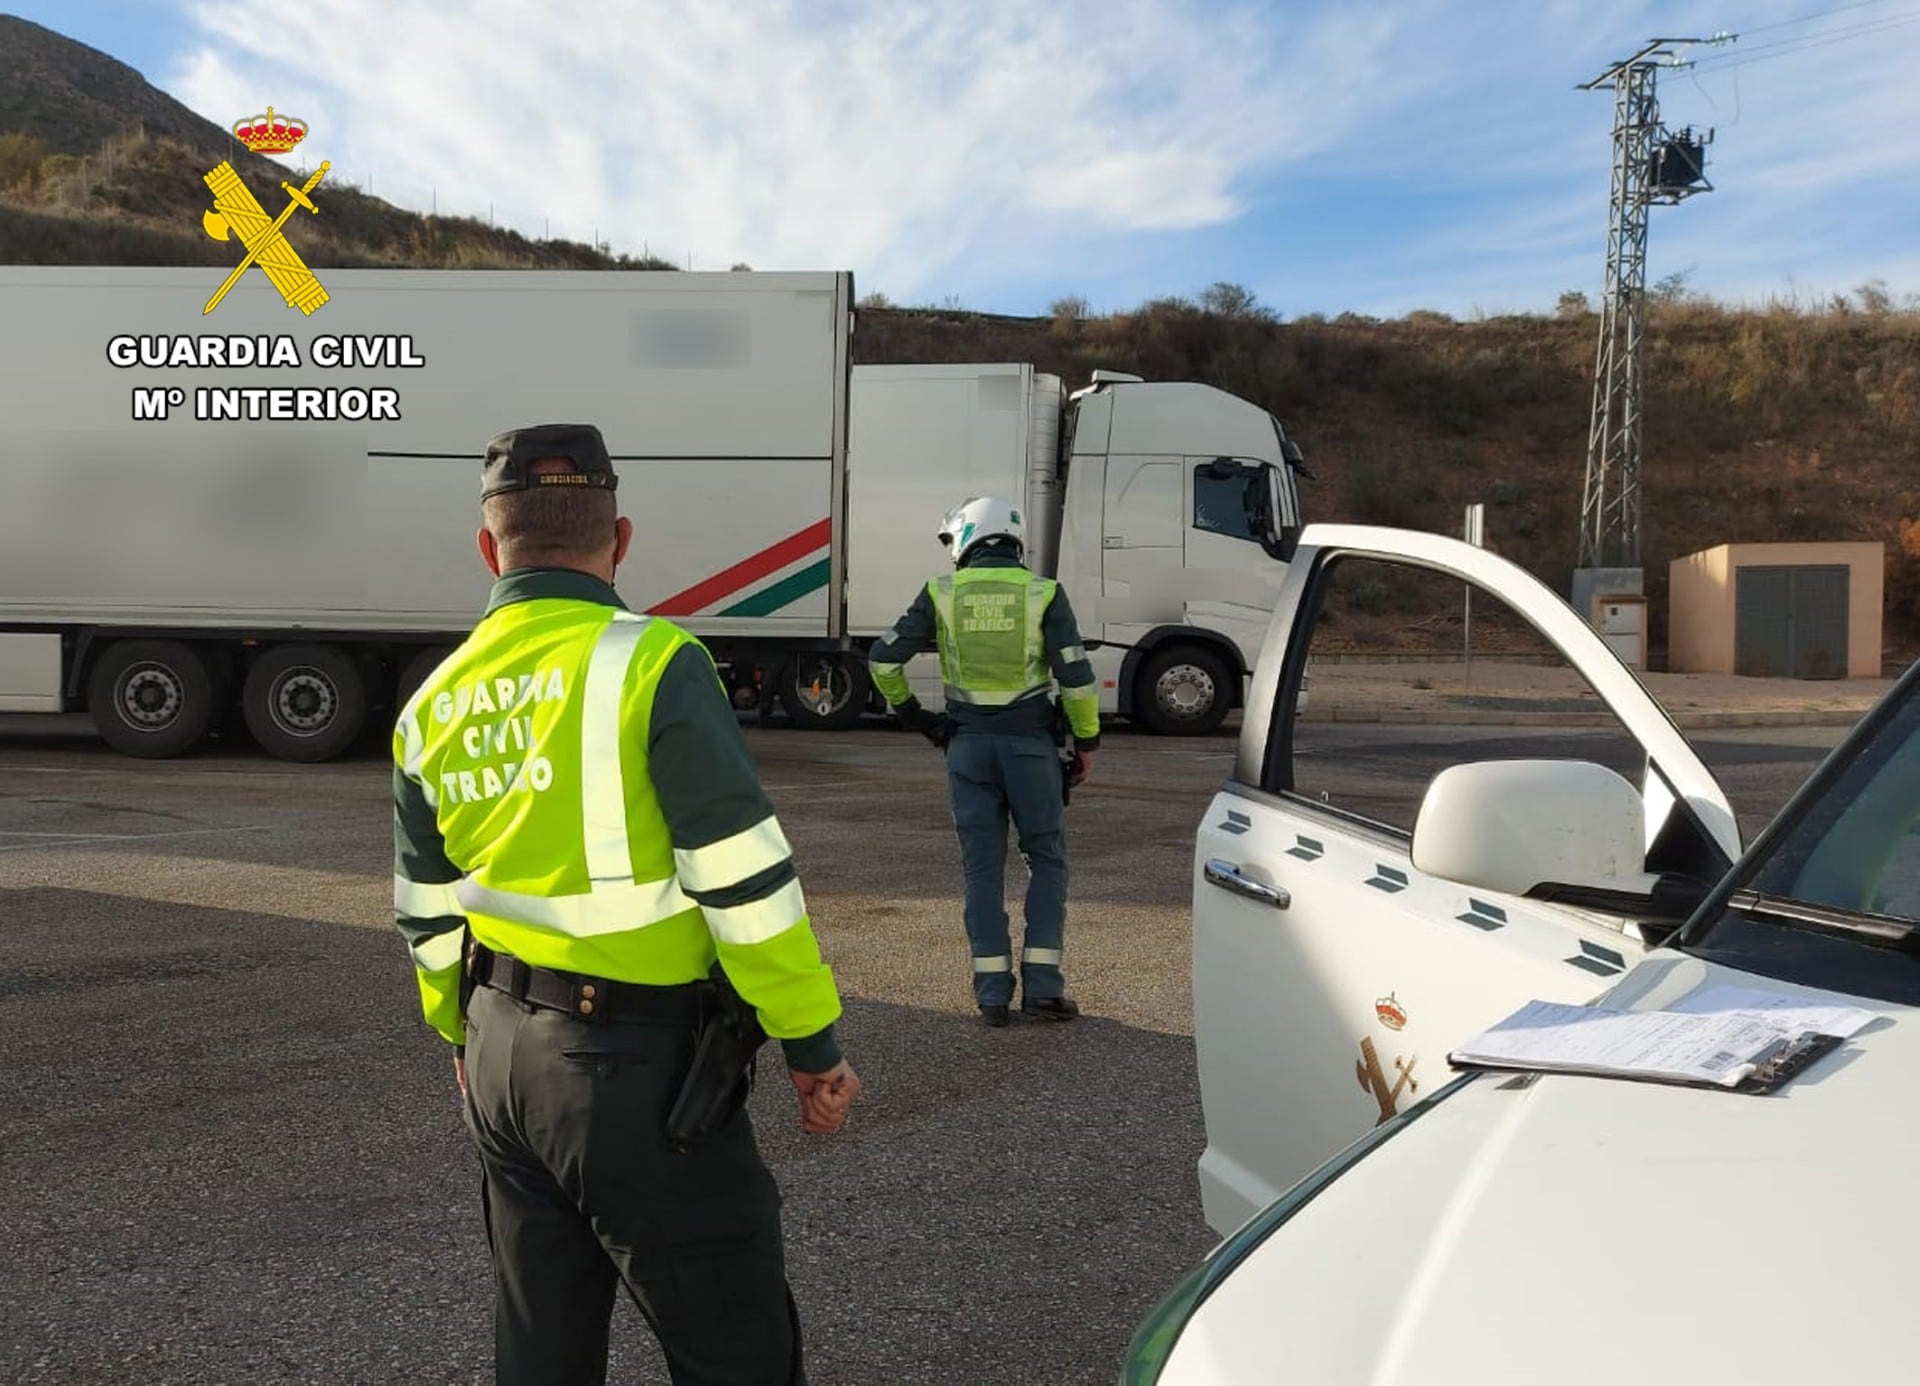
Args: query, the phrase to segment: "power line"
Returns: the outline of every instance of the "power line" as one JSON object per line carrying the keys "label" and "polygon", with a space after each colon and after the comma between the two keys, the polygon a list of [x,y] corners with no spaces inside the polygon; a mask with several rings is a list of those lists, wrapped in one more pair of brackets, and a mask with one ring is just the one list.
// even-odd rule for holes
{"label": "power line", "polygon": [[[1775,40],[1764,44],[1728,48],[1697,60],[1688,60],[1674,65],[1701,71],[1716,71],[1759,60],[1762,55],[1780,55],[1898,28],[1920,21],[1920,12],[1909,12],[1904,14],[1885,16],[1845,26]],[[1739,39],[1742,35],[1728,35],[1727,43]]]}
{"label": "power line", "polygon": [[1742,67],[1865,37],[1920,24],[1920,13],[1884,21],[1852,31],[1812,37],[1786,45],[1771,45],[1743,54],[1729,54],[1726,58],[1700,62],[1695,70],[1709,75],[1735,70]]}
{"label": "power line", "polygon": [[1742,30],[1742,34],[1756,34],[1807,23],[1835,15],[1886,3],[1888,0],[1858,0],[1854,3],[1840,6],[1808,15]]}
{"label": "power line", "polygon": [[[1690,65],[1705,67],[1739,59],[1754,53],[1810,46],[1820,42],[1859,36],[1913,22],[1920,14],[1912,11],[1902,14],[1885,16],[1807,34],[1777,39],[1764,44],[1726,47],[1721,51],[1697,60],[1688,60]],[[1725,42],[1731,44],[1745,35],[1731,34]]]}

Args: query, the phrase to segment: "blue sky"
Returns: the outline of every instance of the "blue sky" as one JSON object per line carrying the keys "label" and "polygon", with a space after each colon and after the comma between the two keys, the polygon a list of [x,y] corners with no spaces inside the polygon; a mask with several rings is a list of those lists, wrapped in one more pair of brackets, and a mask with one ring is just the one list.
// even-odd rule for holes
{"label": "blue sky", "polygon": [[1661,113],[1669,125],[1714,125],[1709,194],[1652,212],[1648,278],[1683,273],[1692,288],[1730,302],[1819,301],[1878,278],[1901,300],[1920,287],[1920,0],[1729,0],[1722,4],[1571,0],[1283,0],[1261,5],[1198,0],[612,0],[300,0],[0,0],[11,11],[106,50],[221,125],[271,104],[311,122],[307,158],[404,205],[464,212],[713,268],[854,269],[861,292],[1023,314],[1075,293],[1102,311],[1234,280],[1283,314],[1549,311],[1563,289],[1599,295],[1604,251],[1611,97],[1574,88],[1651,37],[1740,32],[1738,43],[1687,50],[1698,66],[1661,74]]}

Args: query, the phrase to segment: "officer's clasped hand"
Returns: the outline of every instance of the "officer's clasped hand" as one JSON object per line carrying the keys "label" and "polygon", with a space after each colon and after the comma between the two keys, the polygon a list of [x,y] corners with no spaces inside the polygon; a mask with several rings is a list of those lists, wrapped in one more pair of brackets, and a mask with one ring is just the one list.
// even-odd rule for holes
{"label": "officer's clasped hand", "polygon": [[825,1073],[811,1074],[790,1069],[789,1076],[799,1100],[802,1128],[811,1134],[829,1134],[839,1131],[845,1124],[849,1108],[863,1086],[849,1063],[844,1060]]}

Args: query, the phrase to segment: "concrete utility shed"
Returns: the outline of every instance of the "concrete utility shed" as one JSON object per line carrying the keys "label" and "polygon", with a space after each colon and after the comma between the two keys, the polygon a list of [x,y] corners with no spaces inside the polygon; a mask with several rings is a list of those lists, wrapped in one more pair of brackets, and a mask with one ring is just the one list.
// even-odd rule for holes
{"label": "concrete utility shed", "polygon": [[1765,677],[1872,678],[1881,675],[1884,547],[1877,542],[1769,543],[1722,545],[1674,560],[1670,565],[1668,665],[1675,672],[1723,673]]}

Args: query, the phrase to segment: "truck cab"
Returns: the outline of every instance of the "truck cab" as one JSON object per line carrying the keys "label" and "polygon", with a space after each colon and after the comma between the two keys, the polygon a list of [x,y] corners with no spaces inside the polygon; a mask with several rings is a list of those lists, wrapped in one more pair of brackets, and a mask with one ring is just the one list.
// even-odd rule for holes
{"label": "truck cab", "polygon": [[1240,698],[1247,672],[1256,665],[1276,596],[1302,522],[1295,477],[1302,455],[1271,413],[1204,383],[1159,382],[1103,371],[1070,399],[1062,451],[1066,486],[1053,569],[1070,595],[1095,664],[1104,704],[1162,734],[1203,734],[1216,728]]}
{"label": "truck cab", "polygon": [[[944,559],[932,538],[936,518],[965,497],[996,494],[1026,501],[1028,566],[1059,581],[1072,605],[1096,674],[1103,714],[1131,717],[1157,733],[1198,735],[1212,731],[1240,701],[1302,520],[1294,480],[1302,455],[1268,412],[1213,387],[1096,370],[1091,385],[1068,396],[1061,381],[1024,363],[855,366],[852,376],[849,481],[848,631],[860,649],[885,632]],[[805,725],[842,726],[858,716],[866,682],[859,668],[828,654],[782,684],[790,712]],[[938,708],[942,698],[937,661],[922,659],[908,665],[908,681],[923,704]]]}

